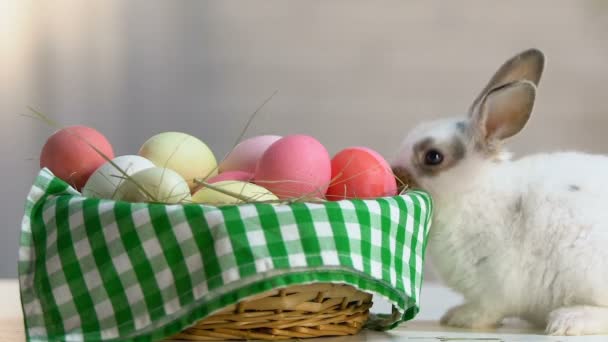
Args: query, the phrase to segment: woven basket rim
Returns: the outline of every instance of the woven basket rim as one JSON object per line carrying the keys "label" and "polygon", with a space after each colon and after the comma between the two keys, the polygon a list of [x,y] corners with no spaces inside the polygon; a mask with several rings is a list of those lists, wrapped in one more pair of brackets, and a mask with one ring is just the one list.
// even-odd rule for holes
{"label": "woven basket rim", "polygon": [[369,309],[372,305],[372,294],[357,289],[351,285],[322,282],[300,285],[294,285],[270,290],[243,300],[201,320],[173,337],[175,339],[191,341],[245,339],[274,340],[328,336],[342,336],[356,334],[362,329],[369,316]]}

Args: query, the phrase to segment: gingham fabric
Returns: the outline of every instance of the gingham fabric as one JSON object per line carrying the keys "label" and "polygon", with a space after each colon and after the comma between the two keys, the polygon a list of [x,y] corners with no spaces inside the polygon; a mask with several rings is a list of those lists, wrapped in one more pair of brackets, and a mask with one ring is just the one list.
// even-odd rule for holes
{"label": "gingham fabric", "polygon": [[20,243],[19,266],[21,296],[28,341],[157,341],[172,335],[226,306],[246,298],[278,287],[315,282],[345,283],[384,298],[392,303],[398,314],[383,322],[381,328],[390,328],[402,321],[413,318],[418,311],[418,301],[422,278],[423,258],[431,216],[431,200],[425,192],[411,192],[402,196],[372,200],[352,200],[319,204],[301,203],[280,205],[252,204],[217,207],[193,204],[175,205],[131,203],[85,198],[46,169],[42,169],[27,199]]}

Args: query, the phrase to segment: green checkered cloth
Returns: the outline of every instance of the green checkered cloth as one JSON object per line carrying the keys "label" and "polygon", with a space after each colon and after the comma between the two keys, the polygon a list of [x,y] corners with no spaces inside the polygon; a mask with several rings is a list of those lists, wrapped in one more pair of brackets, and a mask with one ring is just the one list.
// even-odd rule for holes
{"label": "green checkered cloth", "polygon": [[123,202],[86,198],[46,169],[42,169],[27,198],[19,251],[19,281],[28,341],[157,341],[171,336],[225,307],[251,296],[285,286],[318,282],[344,283],[383,298],[392,303],[395,314],[382,321],[380,329],[387,329],[416,316],[421,283],[423,259],[431,217],[431,199],[426,193],[413,191],[401,196],[369,200],[350,200],[320,204],[304,203],[277,205],[259,203],[218,207],[194,204],[174,205]]}

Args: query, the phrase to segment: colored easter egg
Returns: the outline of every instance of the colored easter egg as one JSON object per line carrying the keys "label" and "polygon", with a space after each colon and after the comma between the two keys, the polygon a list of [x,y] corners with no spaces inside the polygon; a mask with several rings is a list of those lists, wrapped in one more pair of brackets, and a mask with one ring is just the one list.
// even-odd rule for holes
{"label": "colored easter egg", "polygon": [[104,155],[110,159],[114,158],[113,148],[106,138],[99,132],[92,128],[84,126],[71,126],[59,130],[49,137],[42,150],[40,157],[40,168],[46,167],[56,176],[64,180],[78,190],[81,190],[93,172],[106,162],[106,159],[91,146],[95,147]]}
{"label": "colored easter egg", "polygon": [[330,182],[331,174],[330,156],[324,146],[314,138],[306,135],[291,135],[278,140],[267,149],[259,160],[254,176],[254,182],[263,186],[282,199],[293,198],[322,198]]}
{"label": "colored easter egg", "polygon": [[191,198],[190,189],[187,183],[180,174],[170,169],[164,168],[154,167],[139,171],[131,175],[129,179],[125,179],[118,188],[114,197],[117,200],[132,202],[152,202],[172,204],[179,203],[185,201],[189,202]]}
{"label": "colored easter egg", "polygon": [[171,169],[175,171],[185,179],[191,189],[196,188],[195,178],[203,178],[213,176],[217,174],[217,162],[215,157],[212,152],[204,142],[188,134],[177,132],[165,132],[156,135],[147,140],[139,150],[139,155],[150,160],[158,167]]}
{"label": "colored easter egg", "polygon": [[206,182],[211,184],[222,181],[241,181],[248,182],[253,179],[253,174],[248,172],[240,171],[226,171],[221,173],[216,176],[209,178]]}
{"label": "colored easter egg", "polygon": [[[241,181],[229,181],[220,181],[212,184],[216,189],[205,187],[197,191],[192,197],[192,201],[196,203],[201,203],[215,205],[237,204],[242,203],[270,201],[274,201],[279,199],[276,196],[266,189],[258,185]],[[217,190],[217,188],[246,198],[246,201],[231,195]]]}
{"label": "colored easter egg", "polygon": [[125,175],[120,171],[121,170],[129,176],[135,173],[145,169],[156,167],[152,162],[140,156],[134,155],[124,155],[112,159],[112,162],[121,169],[119,170],[111,162],[107,162],[97,169],[89,178],[82,190],[82,196],[96,198],[111,199],[119,186],[125,179]]}
{"label": "colored easter egg", "polygon": [[237,145],[220,164],[219,169],[220,173],[228,171],[242,171],[252,173],[254,173],[259,160],[268,147],[281,138],[280,136],[272,135],[261,135],[244,140]]}
{"label": "colored easter egg", "polygon": [[381,155],[371,149],[363,147],[352,147],[343,150],[336,154],[331,162],[332,168],[332,183],[327,190],[326,197],[329,200],[338,200],[356,198],[373,198],[396,195],[397,191],[396,181],[389,165]]}

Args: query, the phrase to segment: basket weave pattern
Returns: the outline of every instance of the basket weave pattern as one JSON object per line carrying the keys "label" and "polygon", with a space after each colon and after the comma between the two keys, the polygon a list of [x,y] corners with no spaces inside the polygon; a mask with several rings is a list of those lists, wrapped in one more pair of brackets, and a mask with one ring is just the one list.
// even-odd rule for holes
{"label": "basket weave pattern", "polygon": [[295,286],[267,292],[226,308],[178,334],[171,340],[197,341],[243,339],[278,340],[327,336],[353,335],[360,331],[368,318],[372,295],[358,290],[348,285],[324,283]]}

